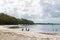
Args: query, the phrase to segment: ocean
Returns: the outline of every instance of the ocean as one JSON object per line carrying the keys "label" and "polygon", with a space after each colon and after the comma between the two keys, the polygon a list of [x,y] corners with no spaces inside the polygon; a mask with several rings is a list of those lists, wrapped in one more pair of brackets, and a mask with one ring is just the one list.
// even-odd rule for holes
{"label": "ocean", "polygon": [[[24,29],[28,28],[30,31],[39,32],[49,32],[60,33],[60,25],[19,25],[19,27],[25,27],[24,28]],[[18,28],[20,29],[22,28]],[[23,30],[25,31],[27,30]]]}

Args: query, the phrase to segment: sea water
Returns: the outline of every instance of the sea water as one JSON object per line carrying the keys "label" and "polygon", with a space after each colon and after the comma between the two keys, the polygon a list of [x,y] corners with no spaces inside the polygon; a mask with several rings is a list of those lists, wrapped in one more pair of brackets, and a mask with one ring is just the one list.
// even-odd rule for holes
{"label": "sea water", "polygon": [[[31,29],[30,30],[30,31],[39,32],[49,32],[60,33],[60,25],[22,25],[23,27]],[[20,24],[20,26],[21,26],[21,25]]]}

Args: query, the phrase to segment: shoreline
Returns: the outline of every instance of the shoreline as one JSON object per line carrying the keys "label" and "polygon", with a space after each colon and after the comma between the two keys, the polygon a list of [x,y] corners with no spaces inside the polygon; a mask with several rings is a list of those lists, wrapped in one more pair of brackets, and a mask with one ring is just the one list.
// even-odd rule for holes
{"label": "shoreline", "polygon": [[26,31],[19,31],[11,29],[12,30],[8,29],[7,29],[2,26],[0,26],[0,40],[59,40],[60,39],[60,35],[52,34],[54,35],[52,35],[48,33],[38,32]]}

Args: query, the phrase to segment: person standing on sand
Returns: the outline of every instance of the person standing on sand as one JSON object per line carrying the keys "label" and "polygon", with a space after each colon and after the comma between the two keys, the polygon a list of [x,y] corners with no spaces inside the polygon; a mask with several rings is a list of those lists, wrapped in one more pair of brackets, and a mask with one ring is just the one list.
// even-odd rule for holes
{"label": "person standing on sand", "polygon": [[30,29],[26,30],[29,31],[30,31]]}
{"label": "person standing on sand", "polygon": [[24,30],[22,27],[22,32]]}
{"label": "person standing on sand", "polygon": [[26,31],[30,31],[30,29],[28,28],[26,28]]}

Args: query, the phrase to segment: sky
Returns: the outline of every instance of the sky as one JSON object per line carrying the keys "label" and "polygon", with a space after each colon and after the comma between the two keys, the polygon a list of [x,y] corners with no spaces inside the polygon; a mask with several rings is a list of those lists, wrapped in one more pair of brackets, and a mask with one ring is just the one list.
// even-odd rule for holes
{"label": "sky", "polygon": [[0,0],[0,13],[4,13],[18,18],[23,18],[34,21],[36,23],[60,23],[60,0]]}

